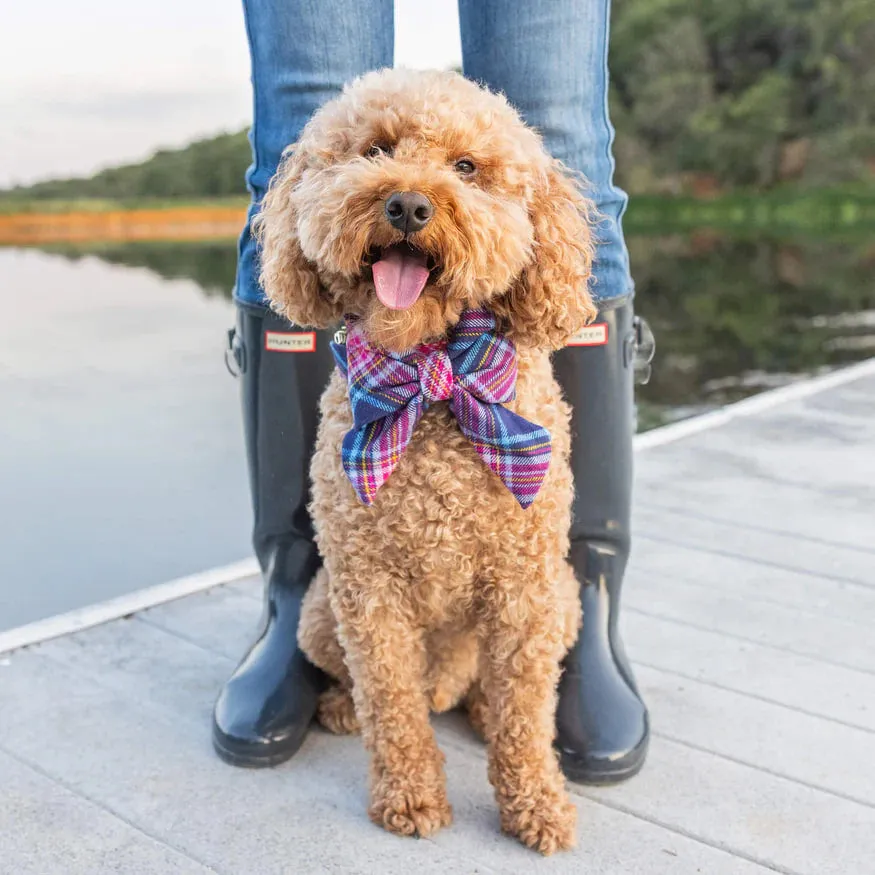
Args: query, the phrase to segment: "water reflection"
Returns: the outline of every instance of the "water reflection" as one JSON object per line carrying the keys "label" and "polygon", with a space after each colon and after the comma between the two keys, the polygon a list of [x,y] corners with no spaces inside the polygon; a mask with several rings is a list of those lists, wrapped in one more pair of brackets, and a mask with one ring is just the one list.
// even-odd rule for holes
{"label": "water reflection", "polygon": [[875,246],[869,240],[775,239],[737,239],[709,232],[653,238],[632,237],[629,245],[636,280],[638,309],[649,318],[659,344],[651,383],[639,392],[647,426],[707,409],[827,368],[837,367],[875,354],[875,291],[871,279],[875,258]]}
{"label": "water reflection", "polygon": [[0,250],[0,397],[3,401],[0,454],[0,630],[243,558],[249,554],[250,513],[236,383],[226,373],[222,358],[225,333],[234,320],[230,300],[205,296],[192,281],[166,282],[150,272],[109,265],[89,256],[73,263],[37,251]]}
{"label": "water reflection", "polygon": [[[658,340],[658,354],[650,383],[638,391],[642,429],[702,411],[807,374],[875,355],[875,288],[870,280],[875,262],[875,246],[870,239],[825,240],[816,238],[742,239],[706,230],[692,234],[630,237],[629,244],[636,281],[638,310],[650,320]],[[145,243],[96,247],[89,251],[107,262],[147,268],[165,279],[185,277],[193,280],[209,295],[231,296],[236,256],[233,242]],[[80,258],[84,250],[59,250],[71,258]]]}
{"label": "water reflection", "polygon": [[64,245],[43,247],[44,251],[63,256],[75,262],[87,256],[94,256],[107,263],[146,268],[164,279],[191,279],[208,295],[231,298],[236,266],[236,247],[233,242],[225,241],[181,242],[150,241],[146,242],[103,244],[88,246],[72,246]]}

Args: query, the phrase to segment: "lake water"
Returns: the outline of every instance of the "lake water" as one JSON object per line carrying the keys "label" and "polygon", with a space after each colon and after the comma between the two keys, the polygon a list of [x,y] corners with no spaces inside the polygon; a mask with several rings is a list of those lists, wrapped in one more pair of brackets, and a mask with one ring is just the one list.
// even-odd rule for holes
{"label": "lake water", "polygon": [[3,409],[0,447],[0,630],[248,556],[250,516],[236,386],[222,362],[224,334],[232,321],[232,305],[226,298],[206,295],[192,279],[167,280],[151,270],[121,266],[91,256],[78,261],[34,251],[0,250],[0,395]]}
{"label": "lake water", "polygon": [[[234,270],[234,243],[158,243],[51,251],[0,249],[0,399],[0,630],[248,556],[250,515],[236,385],[222,364],[225,333],[234,320],[230,294]],[[700,412],[759,390],[875,354],[875,248],[869,241],[739,240],[704,232],[695,235],[630,239],[639,311],[649,318],[658,339],[658,354],[651,382],[638,393],[642,428]]]}

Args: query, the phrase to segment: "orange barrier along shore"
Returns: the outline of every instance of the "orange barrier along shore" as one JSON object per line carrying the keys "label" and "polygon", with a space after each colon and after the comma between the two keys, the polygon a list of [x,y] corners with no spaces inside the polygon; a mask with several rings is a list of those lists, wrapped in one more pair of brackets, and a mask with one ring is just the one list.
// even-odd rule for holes
{"label": "orange barrier along shore", "polygon": [[234,206],[194,206],[153,209],[113,210],[94,212],[0,214],[0,245],[29,245],[55,243],[135,241],[152,240],[199,240],[236,237],[244,225],[246,209]]}

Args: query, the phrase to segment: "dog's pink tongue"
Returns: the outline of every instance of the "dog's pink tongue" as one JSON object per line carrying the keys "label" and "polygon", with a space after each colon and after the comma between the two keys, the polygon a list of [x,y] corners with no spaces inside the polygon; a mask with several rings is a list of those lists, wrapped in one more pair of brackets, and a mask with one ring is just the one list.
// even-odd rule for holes
{"label": "dog's pink tongue", "polygon": [[372,264],[373,276],[377,297],[386,307],[396,310],[406,310],[416,302],[426,284],[429,274],[426,255],[393,247],[384,251],[380,259]]}

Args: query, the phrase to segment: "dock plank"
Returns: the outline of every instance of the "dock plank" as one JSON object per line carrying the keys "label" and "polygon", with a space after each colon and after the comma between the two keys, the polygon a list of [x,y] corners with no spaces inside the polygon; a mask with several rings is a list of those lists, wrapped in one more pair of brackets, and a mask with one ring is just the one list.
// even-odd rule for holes
{"label": "dock plank", "polygon": [[687,584],[700,586],[716,593],[729,593],[748,598],[755,602],[771,603],[802,610],[811,610],[823,615],[847,622],[868,626],[875,615],[875,589],[858,584],[817,577],[788,568],[767,565],[745,557],[717,554],[696,546],[685,546],[658,540],[636,532],[627,590],[649,590],[662,579],[675,579]]}
{"label": "dock plank", "polygon": [[863,870],[875,856],[875,809],[764,772],[656,737],[652,740],[651,763],[629,787],[577,790],[587,796],[609,802],[660,824],[682,824],[686,832],[779,871],[811,875],[846,875]]}
{"label": "dock plank", "polygon": [[625,637],[633,660],[652,667],[732,690],[870,731],[875,732],[875,676],[801,655],[663,619],[629,612],[624,617]]}
{"label": "dock plank", "polygon": [[688,624],[696,628],[720,633],[850,668],[875,673],[875,649],[871,627],[825,616],[805,606],[795,607],[754,600],[730,591],[710,591],[704,587],[664,578],[651,581],[651,587],[630,587],[625,607],[639,613],[661,619]]}
{"label": "dock plank", "polygon": [[740,556],[760,563],[791,569],[808,576],[852,583],[875,589],[875,555],[846,547],[813,541],[796,535],[783,535],[674,513],[667,510],[652,511],[640,506],[636,511],[633,522],[635,532],[650,539],[674,545],[696,547],[718,555]]}
{"label": "dock plank", "polygon": [[208,875],[217,871],[167,846],[86,799],[67,790],[57,782],[22,764],[0,749],[0,833],[2,840],[0,851],[0,875],[92,875],[96,873],[177,873],[181,875]]}
{"label": "dock plank", "polygon": [[741,420],[696,436],[696,449],[702,459],[726,472],[735,471],[738,476],[751,476],[761,481],[765,491],[774,483],[797,486],[808,491],[814,504],[819,494],[831,495],[844,500],[848,506],[864,510],[875,497],[875,460],[869,449],[875,444],[875,426],[867,422],[865,426],[839,425],[783,409]]}
{"label": "dock plank", "polygon": [[875,805],[875,739],[871,732],[793,710],[782,706],[657,669],[639,665],[636,672],[638,682],[650,710],[654,734],[735,760],[764,771],[870,805]]}
{"label": "dock plank", "polygon": [[158,606],[138,615],[141,620],[231,659],[239,659],[254,640],[258,632],[262,609],[260,602],[236,588],[221,587],[191,598]]}
{"label": "dock plank", "polygon": [[[759,479],[726,469],[712,461],[713,457],[696,447],[683,449],[670,445],[648,451],[645,465],[640,464],[635,486],[636,508],[654,513],[668,511],[676,518],[692,518],[801,539],[875,555],[875,542],[859,499],[813,491],[804,484],[771,483],[766,489]],[[816,513],[811,512],[812,505],[816,505]]]}

